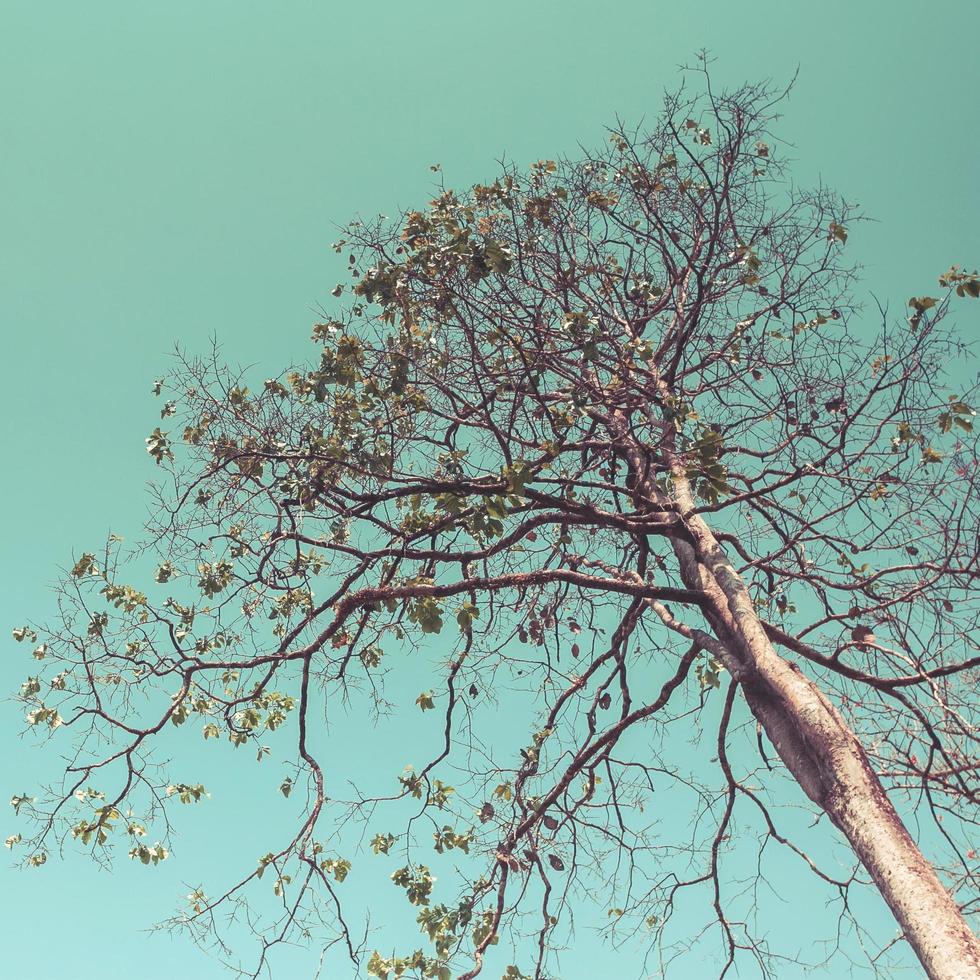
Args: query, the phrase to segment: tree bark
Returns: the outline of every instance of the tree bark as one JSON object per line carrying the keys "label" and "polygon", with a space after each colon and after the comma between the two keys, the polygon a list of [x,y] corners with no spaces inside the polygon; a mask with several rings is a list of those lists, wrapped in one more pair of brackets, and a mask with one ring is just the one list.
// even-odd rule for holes
{"label": "tree bark", "polygon": [[780,756],[809,798],[823,810],[846,838],[875,883],[931,980],[978,980],[980,976],[980,940],[972,933],[957,905],[904,826],[870,764],[861,743],[817,685],[775,651],[754,608],[748,590],[703,519],[693,512],[693,501],[685,486],[678,495],[692,542],[676,541],[674,546],[687,587],[703,589],[712,601],[708,617],[727,652],[727,668],[742,686],[747,702]]}

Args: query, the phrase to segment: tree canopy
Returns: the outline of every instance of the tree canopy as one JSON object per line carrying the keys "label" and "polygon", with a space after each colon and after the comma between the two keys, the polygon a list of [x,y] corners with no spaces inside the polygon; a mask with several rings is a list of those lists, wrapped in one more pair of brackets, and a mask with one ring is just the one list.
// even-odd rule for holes
{"label": "tree canopy", "polygon": [[[837,901],[845,933],[864,936],[851,893],[869,883],[880,891],[929,976],[958,977],[980,951],[964,920],[976,911],[978,536],[976,391],[951,388],[946,368],[967,350],[947,319],[951,303],[980,296],[979,276],[955,265],[898,317],[860,308],[846,242],[862,220],[857,208],[826,188],[796,187],[774,125],[782,93],[760,84],[717,93],[707,77],[670,96],[650,129],[614,128],[604,149],[514,168],[462,193],[441,185],[430,204],[395,218],[353,222],[334,246],[350,270],[313,333],[318,359],[263,381],[224,366],[222,355],[181,355],[154,387],[162,418],[145,443],[162,472],[146,542],[129,554],[118,539],[75,557],[59,593],[59,622],[14,630],[36,659],[21,692],[29,726],[72,748],[63,784],[14,796],[13,808],[36,823],[7,842],[35,866],[68,838],[100,857],[119,847],[146,865],[168,859],[173,806],[205,801],[206,786],[157,763],[175,725],[224,750],[291,757],[281,795],[302,801],[301,816],[264,855],[242,855],[241,879],[196,890],[170,923],[221,949],[222,911],[277,900],[248,920],[260,943],[245,972],[262,973],[281,942],[332,943],[371,976],[473,977],[490,966],[508,978],[556,976],[576,911],[593,905],[600,926],[638,951],[637,974],[679,975],[691,943],[712,944],[720,976],[732,968],[776,976],[788,949],[751,912],[772,851],[788,851],[814,883],[814,902]],[[416,744],[414,720],[391,748],[389,784],[361,786],[323,724],[346,710],[362,724],[407,710],[438,732]],[[407,946],[350,919],[344,894],[349,874],[402,890],[423,935]],[[830,857],[788,804],[827,819],[852,848],[851,868]],[[677,934],[677,908],[701,907],[705,931]],[[887,957],[871,946],[866,964],[887,974]]]}

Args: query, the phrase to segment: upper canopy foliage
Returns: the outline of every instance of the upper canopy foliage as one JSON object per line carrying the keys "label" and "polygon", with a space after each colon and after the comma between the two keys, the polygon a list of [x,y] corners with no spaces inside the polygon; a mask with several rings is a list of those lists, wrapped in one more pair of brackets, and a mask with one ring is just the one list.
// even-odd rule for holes
{"label": "upper canopy foliage", "polygon": [[[726,676],[726,643],[679,564],[694,513],[709,522],[744,580],[770,639],[822,685],[862,739],[878,775],[904,806],[945,816],[936,855],[967,902],[976,884],[965,850],[976,816],[977,459],[971,391],[946,389],[943,369],[963,351],[943,324],[951,294],[976,298],[980,280],[954,267],[940,279],[940,295],[913,297],[908,321],[874,327],[856,314],[846,244],[860,220],[856,209],[825,189],[801,191],[785,176],[781,144],[770,132],[778,97],[761,85],[718,95],[709,86],[670,97],[652,132],[612,131],[607,148],[576,160],[544,160],[461,194],[442,187],[429,206],[392,221],[354,222],[334,248],[350,265],[343,310],[313,328],[319,361],[258,385],[211,360],[185,359],[154,390],[165,401],[146,450],[169,474],[151,530],[155,574],[121,562],[118,541],[77,559],[61,592],[62,619],[34,650],[38,668],[22,689],[30,723],[76,741],[65,784],[49,798],[15,797],[15,808],[40,820],[26,859],[37,865],[67,831],[96,854],[128,836],[132,856],[153,864],[169,856],[161,809],[207,799],[203,785],[174,782],[147,764],[169,727],[198,724],[204,736],[268,754],[267,732],[289,731],[297,766],[279,789],[306,797],[300,823],[264,857],[242,855],[243,882],[213,898],[198,890],[178,920],[206,939],[219,903],[237,903],[267,874],[281,903],[266,912],[259,969],[279,935],[341,935],[352,958],[365,951],[335,903],[347,874],[376,874],[369,861],[400,855],[392,880],[417,909],[426,949],[388,957],[385,936],[371,938],[363,961],[374,975],[472,976],[500,938],[519,946],[505,976],[545,975],[577,887],[608,898],[607,928],[623,939],[638,925],[672,956],[689,937],[670,931],[678,894],[700,891],[720,937],[720,962],[771,955],[724,870],[735,799],[755,832],[795,850],[844,897],[853,877],[815,865],[769,813],[771,801],[799,801],[759,739],[728,760],[725,738],[740,739],[746,714]],[[402,746],[385,788],[343,793],[344,757],[324,757],[316,707],[388,710],[390,694],[414,710],[443,718],[427,764],[398,772],[421,748]],[[653,791],[704,818],[683,838],[667,838],[648,806]],[[350,826],[367,829],[375,859],[358,850]],[[440,634],[437,660],[425,660],[424,634]],[[500,733],[499,704],[513,713],[513,729]],[[701,744],[697,754],[680,749],[680,734]]]}

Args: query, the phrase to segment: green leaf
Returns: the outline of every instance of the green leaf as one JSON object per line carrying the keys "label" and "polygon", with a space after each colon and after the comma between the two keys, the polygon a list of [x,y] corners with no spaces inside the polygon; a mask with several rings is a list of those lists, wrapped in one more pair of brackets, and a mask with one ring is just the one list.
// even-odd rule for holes
{"label": "green leaf", "polygon": [[428,906],[434,879],[426,865],[419,865],[414,868],[407,866],[399,869],[392,873],[391,878],[396,885],[404,888],[409,902],[414,905]]}
{"label": "green leaf", "polygon": [[168,798],[176,795],[182,804],[196,803],[210,796],[207,792],[203,784],[190,785],[188,784],[179,783],[169,785],[166,789],[166,795]]}
{"label": "green leaf", "polygon": [[10,804],[14,809],[15,815],[19,815],[21,807],[29,806],[35,802],[35,798],[25,793],[20,795],[15,795],[11,797]]}
{"label": "green leaf", "polygon": [[378,834],[371,840],[371,847],[374,854],[388,854],[392,845],[396,842],[396,837],[389,833],[387,834]]}
{"label": "green leaf", "polygon": [[523,498],[526,485],[534,479],[534,472],[531,466],[523,460],[518,460],[511,466],[507,466],[502,469],[501,474],[505,481],[509,493]]}
{"label": "green leaf", "polygon": [[159,465],[165,460],[173,460],[173,454],[171,448],[171,444],[167,433],[161,431],[158,426],[145,440],[148,454],[153,458],[155,462]]}
{"label": "green leaf", "polygon": [[512,252],[509,248],[494,240],[488,240],[484,246],[484,255],[486,264],[490,270],[498,274],[505,274],[510,270],[512,262]]}
{"label": "green leaf", "polygon": [[419,625],[423,633],[432,634],[437,634],[441,631],[443,624],[440,600],[432,597],[422,597],[415,600],[413,604],[409,607],[408,616],[411,621]]}
{"label": "green leaf", "polygon": [[332,874],[337,882],[343,882],[347,876],[352,866],[350,860],[339,858],[334,859],[326,859],[320,862],[320,867],[324,872]]}
{"label": "green leaf", "polygon": [[468,632],[472,627],[473,622],[480,617],[480,611],[477,606],[470,601],[465,601],[458,609],[456,615],[457,621],[462,632]]}
{"label": "green leaf", "polygon": [[213,563],[199,563],[198,568],[199,577],[198,586],[207,597],[212,598],[224,590],[232,581],[234,573],[234,567],[231,562],[223,559]]}
{"label": "green leaf", "polygon": [[698,663],[695,669],[696,677],[702,690],[720,689],[720,675],[725,669],[723,664],[715,658],[706,654],[704,660]]}
{"label": "green leaf", "polygon": [[151,864],[156,865],[165,860],[169,857],[169,852],[158,842],[151,847],[140,842],[129,851],[129,855],[131,859],[139,859],[142,864],[147,865]]}

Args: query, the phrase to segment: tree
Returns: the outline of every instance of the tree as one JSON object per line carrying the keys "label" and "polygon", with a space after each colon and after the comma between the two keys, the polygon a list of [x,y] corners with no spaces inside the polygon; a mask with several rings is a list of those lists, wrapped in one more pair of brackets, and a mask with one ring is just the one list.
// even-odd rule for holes
{"label": "tree", "polygon": [[[751,835],[792,852],[861,930],[850,893],[871,880],[930,978],[980,976],[980,945],[965,921],[976,909],[977,698],[978,524],[974,390],[949,390],[944,369],[966,350],[945,321],[952,298],[980,296],[980,277],[954,266],[940,278],[938,295],[912,297],[907,318],[871,326],[858,309],[845,244],[861,215],[827,188],[803,192],[789,181],[772,126],[781,94],[757,84],[718,94],[705,84],[667,97],[661,119],[647,134],[617,126],[604,151],[512,169],[462,194],[443,187],[426,209],[350,226],[334,249],[349,259],[349,302],[313,329],[320,360],[259,384],[211,357],[179,356],[174,371],[153,387],[165,401],[146,450],[167,473],[146,544],[126,559],[118,539],[78,558],[62,586],[60,621],[47,631],[19,628],[40,663],[21,691],[30,726],[75,740],[64,783],[46,797],[15,796],[14,809],[39,821],[32,840],[10,839],[35,866],[68,835],[100,856],[122,838],[145,865],[168,858],[169,805],[204,800],[203,784],[176,782],[151,764],[165,733],[182,724],[266,756],[268,732],[290,732],[296,767],[279,788],[306,800],[298,825],[218,898],[196,889],[173,923],[210,942],[221,911],[271,883],[278,903],[261,934],[260,972],[277,943],[332,934],[374,976],[476,977],[501,939],[518,943],[507,977],[546,976],[579,887],[610,898],[607,926],[619,936],[646,931],[666,973],[677,946],[672,915],[689,894],[703,896],[720,953],[719,976],[747,960],[765,974],[778,950],[752,924],[724,863]],[[438,745],[423,766],[398,771],[418,749],[400,743],[388,787],[342,790],[345,759],[327,748],[317,710],[381,716],[409,678],[419,718],[440,717]],[[358,940],[344,913],[343,882],[365,851],[400,857],[395,873],[430,945],[389,956],[384,937]],[[804,826],[776,809],[795,802],[833,825],[854,853],[849,875],[808,851]],[[691,807],[690,836],[660,840],[655,812]],[[431,868],[456,865],[459,886],[435,885]],[[375,836],[358,853],[349,831]]]}

